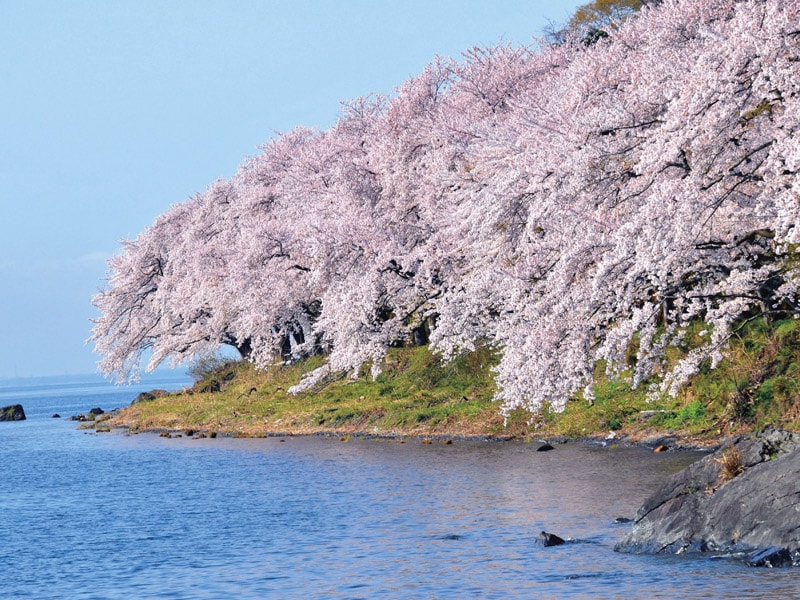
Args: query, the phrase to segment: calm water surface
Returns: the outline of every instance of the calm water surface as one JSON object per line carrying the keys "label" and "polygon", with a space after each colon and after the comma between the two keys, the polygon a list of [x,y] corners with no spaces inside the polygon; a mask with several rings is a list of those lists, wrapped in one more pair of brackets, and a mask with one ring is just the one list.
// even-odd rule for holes
{"label": "calm water surface", "polygon": [[[751,570],[734,561],[679,557],[648,557],[616,554],[612,547],[628,527],[612,523],[617,516],[632,516],[643,499],[666,475],[699,458],[697,454],[563,445],[548,453],[535,453],[535,444],[458,442],[451,445],[312,438],[265,439],[165,439],[152,435],[95,434],[78,430],[77,423],[50,417],[127,404],[141,389],[182,387],[184,379],[150,381],[139,388],[113,388],[89,378],[0,382],[0,406],[21,401],[29,417],[26,422],[0,423],[0,540],[0,561],[6,573],[0,586],[1,598],[555,598],[800,598],[797,570]],[[543,528],[575,541],[561,547],[537,548],[532,541]]]}

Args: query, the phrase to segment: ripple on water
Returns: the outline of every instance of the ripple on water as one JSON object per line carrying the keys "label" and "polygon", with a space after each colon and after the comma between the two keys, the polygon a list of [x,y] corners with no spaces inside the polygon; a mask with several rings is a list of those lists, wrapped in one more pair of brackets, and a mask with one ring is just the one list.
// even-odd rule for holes
{"label": "ripple on water", "polygon": [[[15,565],[16,576],[3,582],[6,597],[61,598],[245,598],[296,597],[369,598],[379,597],[494,598],[695,598],[699,597],[798,598],[794,571],[748,569],[733,561],[624,555],[613,552],[613,546],[629,525],[614,524],[615,517],[632,516],[645,495],[665,476],[698,457],[694,454],[655,454],[634,449],[598,449],[577,444],[559,445],[554,452],[536,454],[534,445],[462,442],[449,446],[386,443],[354,439],[348,444],[317,438],[250,440],[162,440],[154,436],[85,435],[66,421],[38,419],[21,428],[0,427],[0,459],[5,468],[0,484],[0,507],[4,515],[0,561]],[[535,537],[543,529],[574,540],[556,548],[535,547]]]}

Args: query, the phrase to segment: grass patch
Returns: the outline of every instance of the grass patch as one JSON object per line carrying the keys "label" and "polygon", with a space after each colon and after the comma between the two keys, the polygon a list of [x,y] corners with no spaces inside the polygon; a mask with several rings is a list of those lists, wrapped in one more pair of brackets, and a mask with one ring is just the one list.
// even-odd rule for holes
{"label": "grass patch", "polygon": [[323,358],[315,357],[293,366],[277,366],[258,371],[247,362],[227,363],[209,371],[187,392],[167,395],[129,407],[114,421],[137,430],[165,429],[214,431],[231,435],[263,435],[273,432],[298,433],[327,432],[341,434],[352,432],[400,435],[481,435],[503,423],[498,403],[493,400],[495,389],[491,368],[497,363],[497,357],[489,348],[482,348],[445,364],[425,347],[391,349],[385,358],[384,371],[375,381],[363,374],[356,379],[346,377],[335,379],[321,389],[297,395],[289,395],[285,391],[299,381],[303,374],[321,366]]}
{"label": "grass patch", "polygon": [[[611,380],[605,376],[605,364],[597,365],[595,376],[595,402],[590,404],[579,396],[571,399],[562,414],[544,414],[542,429],[546,434],[573,437],[604,434],[615,431],[634,436],[665,433],[696,437],[716,437],[775,426],[793,430],[800,428],[800,320],[790,319],[770,322],[763,318],[749,321],[741,325],[731,340],[724,360],[712,371],[707,363],[675,399],[667,396],[648,400],[644,387],[632,389],[629,383],[629,372]],[[667,369],[703,342],[704,323],[690,325],[682,342],[667,349]],[[630,364],[636,354],[632,350]]]}
{"label": "grass patch", "polygon": [[[335,377],[312,392],[291,396],[285,391],[300,380],[302,375],[322,365],[325,358],[317,356],[292,366],[276,366],[257,371],[250,363],[225,361],[194,372],[196,383],[191,390],[166,395],[128,407],[114,422],[136,429],[194,430],[244,436],[290,433],[328,432],[337,434],[364,433],[400,435],[479,435],[508,437],[605,436],[612,432],[633,436],[664,432],[700,437],[713,437],[771,426],[800,429],[800,320],[785,320],[772,323],[759,319],[745,323],[731,341],[726,359],[714,370],[705,367],[677,397],[647,398],[646,385],[632,390],[629,373],[608,377],[603,364],[596,365],[594,402],[590,403],[578,395],[569,401],[563,413],[514,411],[505,418],[493,398],[496,390],[492,370],[500,357],[489,348],[481,348],[445,364],[426,347],[392,348],[384,359],[383,372],[374,382],[363,368],[358,377]],[[702,341],[702,323],[691,327],[681,344],[668,349],[668,367]],[[628,363],[635,364],[635,352],[632,348]]]}

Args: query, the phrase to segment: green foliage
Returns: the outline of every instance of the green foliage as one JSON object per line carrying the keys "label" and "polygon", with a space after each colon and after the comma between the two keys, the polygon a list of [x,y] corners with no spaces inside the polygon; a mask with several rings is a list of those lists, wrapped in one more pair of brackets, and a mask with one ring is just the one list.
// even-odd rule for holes
{"label": "green foliage", "polygon": [[642,0],[594,0],[578,7],[566,26],[560,29],[551,28],[546,34],[550,41],[559,44],[571,37],[581,40],[587,45],[591,45],[604,38],[609,37],[609,32],[617,28],[619,24],[636,14],[643,6],[654,1]]}
{"label": "green foliage", "polygon": [[697,399],[681,406],[677,407],[673,410],[667,410],[660,413],[649,422],[650,426],[660,426],[669,430],[683,430],[692,433],[696,433],[704,430],[713,424],[713,418],[705,404]]}
{"label": "green foliage", "polygon": [[242,363],[233,359],[227,358],[217,355],[211,355],[198,359],[188,372],[195,382],[195,389],[200,392],[207,392],[212,393],[220,391],[235,378],[238,371],[241,367]]}
{"label": "green foliage", "polygon": [[224,357],[217,354],[211,354],[198,358],[188,371],[188,373],[196,384],[200,382],[209,380],[214,378],[218,378],[218,375],[236,363],[234,359]]}
{"label": "green foliage", "polygon": [[[611,431],[634,435],[657,431],[673,431],[695,436],[715,436],[736,433],[771,425],[794,429],[800,427],[800,320],[790,319],[771,322],[765,318],[756,318],[741,323],[730,341],[724,360],[712,370],[708,361],[676,398],[664,397],[648,398],[645,390],[647,382],[639,389],[631,389],[628,372],[624,372],[615,378],[607,378],[603,362],[595,366],[595,400],[591,404],[579,396],[569,402],[564,413],[547,415],[544,428],[552,434],[572,436],[588,435]],[[681,343],[667,348],[667,369],[707,340],[707,325],[699,322],[688,325]],[[626,357],[627,364],[633,367],[637,343],[635,339]]]}
{"label": "green foliage", "polygon": [[633,15],[647,3],[640,0],[593,0],[593,1],[580,6],[569,21],[570,29],[593,28],[602,29],[621,22]]}
{"label": "green foliage", "polygon": [[800,365],[800,320],[789,319],[772,322],[765,318],[757,318],[742,323],[731,340],[725,358],[715,370],[705,369],[692,381],[683,394],[683,400],[687,407],[699,403],[705,408],[705,414],[681,415],[694,422],[712,426],[712,420],[721,431],[731,432],[772,425],[794,428],[798,427],[798,401],[800,394],[797,376]]}
{"label": "green foliage", "polygon": [[548,414],[546,428],[554,434],[575,437],[590,435],[606,434],[610,431],[620,431],[630,427],[636,420],[639,412],[648,408],[645,390],[641,388],[633,390],[625,374],[617,378],[606,378],[603,374],[605,369],[602,364],[596,368],[597,378],[594,388],[595,397],[591,404],[580,396],[568,403],[564,413]]}

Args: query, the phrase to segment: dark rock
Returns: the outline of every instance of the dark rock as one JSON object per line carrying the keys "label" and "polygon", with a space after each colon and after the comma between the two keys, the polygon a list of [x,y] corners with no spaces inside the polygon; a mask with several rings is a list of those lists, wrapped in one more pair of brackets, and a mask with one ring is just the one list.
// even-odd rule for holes
{"label": "dark rock", "polygon": [[144,402],[155,400],[156,396],[149,392],[141,392],[132,400],[130,404],[132,406]]}
{"label": "dark rock", "polygon": [[0,408],[0,421],[19,421],[27,419],[21,404],[14,404]]}
{"label": "dark rock", "polygon": [[100,408],[94,408],[90,409],[89,414],[90,415],[96,416],[104,414],[104,410]]}
{"label": "dark rock", "polygon": [[216,393],[222,390],[222,386],[221,382],[217,379],[213,379],[201,382],[196,385],[196,391],[200,393]]}
{"label": "dark rock", "polygon": [[779,548],[771,547],[760,551],[755,552],[747,556],[744,561],[748,566],[761,567],[786,567],[795,565],[792,553],[785,548]]}
{"label": "dark rock", "polygon": [[52,416],[52,418],[58,419],[56,418],[61,418],[60,414],[56,413],[55,412]]}
{"label": "dark rock", "polygon": [[630,523],[634,520],[633,519],[625,517],[617,517],[613,520],[615,524],[625,524]]}
{"label": "dark rock", "polygon": [[539,452],[543,452],[550,451],[556,449],[549,443],[546,442],[539,446],[536,451]]}
{"label": "dark rock", "polygon": [[783,563],[787,553],[792,554],[800,548],[800,489],[796,483],[800,478],[800,435],[778,430],[769,430],[759,434],[734,438],[715,453],[707,456],[667,479],[660,489],[647,499],[637,513],[631,532],[616,545],[616,551],[643,553],[673,553],[696,552],[749,553],[753,556],[767,549]]}
{"label": "dark rock", "polygon": [[169,395],[168,391],[160,389],[156,389],[149,392],[143,392],[139,394],[131,401],[131,405],[138,404],[138,403],[151,401],[163,396]]}
{"label": "dark rock", "polygon": [[676,447],[678,440],[673,436],[668,436],[658,435],[645,438],[641,443],[645,446],[653,449],[654,450],[659,447],[663,447],[662,451],[672,447]]}
{"label": "dark rock", "polygon": [[554,534],[543,531],[536,537],[536,544],[545,547],[549,547],[561,545],[567,543],[564,539]]}

